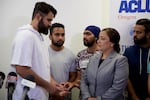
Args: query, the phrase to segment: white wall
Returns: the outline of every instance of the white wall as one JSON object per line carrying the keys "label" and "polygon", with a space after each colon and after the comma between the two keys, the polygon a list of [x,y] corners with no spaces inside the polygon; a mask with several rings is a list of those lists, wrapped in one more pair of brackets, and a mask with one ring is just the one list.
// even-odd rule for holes
{"label": "white wall", "polygon": [[[105,27],[109,25],[109,0],[42,0],[45,1],[51,4],[57,9],[58,13],[56,17],[53,22],[59,22],[64,24],[66,28],[66,39],[65,46],[71,49],[75,54],[85,47],[83,46],[82,41],[82,33],[85,27],[92,24],[100,26],[101,28]],[[0,56],[0,71],[4,71],[6,75],[11,71],[10,65],[11,49],[12,41],[16,33],[17,28],[22,25],[30,23],[33,9],[35,2],[40,0],[1,0],[0,5]],[[5,83],[4,83],[3,87],[0,91],[0,100],[6,100],[6,94]],[[46,43],[49,44],[49,41],[47,37],[45,37],[46,39]]]}

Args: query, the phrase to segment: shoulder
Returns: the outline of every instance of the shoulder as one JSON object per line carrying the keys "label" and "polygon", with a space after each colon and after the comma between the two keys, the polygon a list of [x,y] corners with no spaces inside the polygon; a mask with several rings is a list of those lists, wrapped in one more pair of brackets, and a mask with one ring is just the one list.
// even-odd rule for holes
{"label": "shoulder", "polygon": [[127,57],[121,54],[117,54],[116,57],[118,59],[127,59]]}
{"label": "shoulder", "polygon": [[64,51],[69,54],[71,55],[75,55],[74,54],[69,48],[65,47],[64,46]]}
{"label": "shoulder", "polygon": [[136,45],[132,45],[134,46],[131,46],[125,49],[125,53],[124,51],[123,55],[129,57],[127,56],[135,55],[137,52],[138,54],[138,52],[140,48]]}
{"label": "shoulder", "polygon": [[87,52],[87,49],[84,49],[80,51],[76,54],[79,55],[83,53]]}
{"label": "shoulder", "polygon": [[132,45],[134,46],[131,46],[125,49],[125,52],[132,52],[139,49],[140,48],[136,45]]}
{"label": "shoulder", "polygon": [[63,52],[64,56],[69,57],[71,59],[75,59],[76,58],[74,53],[69,49],[65,47],[64,46]]}
{"label": "shoulder", "polygon": [[114,51],[114,52],[111,53],[108,58],[115,62],[117,61],[117,62],[122,60],[126,60],[127,62],[127,58],[123,55]]}
{"label": "shoulder", "polygon": [[77,53],[78,58],[79,57],[80,57],[84,55],[87,55],[87,49],[84,49],[82,50]]}
{"label": "shoulder", "polygon": [[93,61],[94,61],[101,58],[102,54],[102,52],[98,52],[100,53],[97,53],[90,57],[90,60]]}
{"label": "shoulder", "polygon": [[[21,40],[31,40],[29,39],[33,38],[34,34],[32,30],[31,32],[28,27],[26,26],[28,25],[18,28],[18,30],[15,38]],[[26,27],[26,28],[25,29],[25,27]]]}
{"label": "shoulder", "polygon": [[126,56],[119,54],[117,54],[115,58],[116,59],[116,63],[118,64],[122,64],[125,63],[123,64],[128,63],[128,60]]}
{"label": "shoulder", "polygon": [[32,34],[28,33],[30,32],[25,31],[21,32],[17,33],[17,34],[13,41],[15,44],[23,44],[24,46],[28,44],[30,44],[30,45],[34,42],[34,38],[33,38]]}

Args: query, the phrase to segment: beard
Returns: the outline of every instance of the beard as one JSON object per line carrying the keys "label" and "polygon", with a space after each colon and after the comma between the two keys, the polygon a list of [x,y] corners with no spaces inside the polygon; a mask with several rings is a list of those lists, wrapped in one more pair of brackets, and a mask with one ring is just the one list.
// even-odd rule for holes
{"label": "beard", "polygon": [[142,37],[144,38],[138,39],[135,37],[134,38],[134,43],[138,45],[142,45],[146,43],[147,41],[146,40],[146,36]]}
{"label": "beard", "polygon": [[42,34],[47,35],[48,33],[48,28],[50,27],[46,27],[43,22],[43,18],[39,21],[38,28],[38,32],[40,33],[44,33]]}
{"label": "beard", "polygon": [[90,47],[92,47],[95,42],[95,40],[87,41],[89,40],[84,39],[83,41],[85,46]]}
{"label": "beard", "polygon": [[59,47],[63,46],[64,42],[65,41],[56,41],[56,42],[52,40],[52,44],[57,47]]}

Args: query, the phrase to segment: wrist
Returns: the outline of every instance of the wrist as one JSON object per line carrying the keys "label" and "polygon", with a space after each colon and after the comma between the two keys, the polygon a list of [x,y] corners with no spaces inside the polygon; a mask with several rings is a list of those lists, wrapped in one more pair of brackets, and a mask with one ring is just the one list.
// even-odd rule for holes
{"label": "wrist", "polygon": [[132,98],[134,100],[139,100],[139,98],[135,95],[133,95]]}

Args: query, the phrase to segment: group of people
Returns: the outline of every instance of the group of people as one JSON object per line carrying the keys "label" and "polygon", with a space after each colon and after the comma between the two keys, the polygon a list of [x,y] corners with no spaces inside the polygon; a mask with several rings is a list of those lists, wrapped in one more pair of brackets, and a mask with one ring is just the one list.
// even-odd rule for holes
{"label": "group of people", "polygon": [[[128,100],[150,100],[150,35],[150,19],[139,19],[136,23],[134,29],[134,34],[133,36],[135,45],[130,47],[126,49],[123,55],[119,53],[120,51],[120,37],[119,33],[116,29],[112,28],[105,28],[101,30],[98,26],[90,25],[86,27],[83,33],[83,43],[87,48],[79,52],[76,56],[67,48],[63,45],[65,41],[65,27],[62,23],[57,23],[51,24],[56,15],[57,11],[53,6],[44,2],[37,2],[35,5],[32,17],[31,23],[19,28],[16,36],[13,42],[12,52],[12,56],[11,65],[15,68],[18,75],[18,79],[16,88],[13,94],[13,100],[20,100],[23,92],[23,85],[21,85],[22,79],[29,75],[35,76],[34,77],[37,85],[34,89],[30,89],[26,97],[26,100],[71,100],[71,91],[74,87],[78,87],[80,90],[80,100],[124,100],[124,93],[126,89],[128,92]],[[49,32],[49,39],[52,41],[48,48],[44,43],[44,39],[42,34],[47,35]]]}

